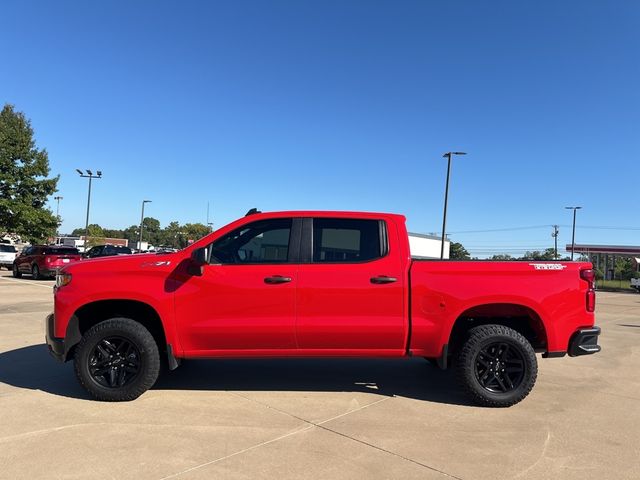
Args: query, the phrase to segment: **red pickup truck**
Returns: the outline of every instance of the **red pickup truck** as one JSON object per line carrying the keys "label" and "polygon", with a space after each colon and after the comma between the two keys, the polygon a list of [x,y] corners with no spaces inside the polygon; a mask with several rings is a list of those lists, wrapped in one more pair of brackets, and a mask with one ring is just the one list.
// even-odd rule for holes
{"label": "red pickup truck", "polygon": [[249,214],[176,253],[114,257],[77,262],[64,268],[57,276],[54,313],[46,319],[46,341],[53,356],[62,362],[73,358],[79,382],[98,400],[119,401],[135,399],[152,386],[158,377],[161,361],[174,370],[182,359],[237,357],[424,357],[444,368],[454,365],[464,389],[481,405],[500,407],[513,405],[523,399],[533,387],[537,374],[536,351],[547,357],[575,356],[599,352],[597,341],[600,329],[594,326],[595,293],[593,268],[589,263],[448,261],[411,260],[405,218],[396,214],[305,211]]}

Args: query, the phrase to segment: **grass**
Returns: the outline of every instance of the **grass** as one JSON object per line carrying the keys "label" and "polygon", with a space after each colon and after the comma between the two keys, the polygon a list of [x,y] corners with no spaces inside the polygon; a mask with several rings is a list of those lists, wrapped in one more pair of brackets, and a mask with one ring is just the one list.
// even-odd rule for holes
{"label": "grass", "polygon": [[596,283],[597,289],[613,289],[620,290],[637,291],[630,286],[630,280],[597,280]]}

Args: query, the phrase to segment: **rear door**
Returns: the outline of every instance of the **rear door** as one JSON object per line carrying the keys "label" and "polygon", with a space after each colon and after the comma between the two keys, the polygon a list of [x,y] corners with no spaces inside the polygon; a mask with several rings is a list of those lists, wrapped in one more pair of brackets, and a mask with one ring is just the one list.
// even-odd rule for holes
{"label": "rear door", "polygon": [[20,271],[24,273],[31,273],[31,265],[34,260],[37,253],[38,247],[31,246],[24,249],[21,254],[18,258],[16,263]]}
{"label": "rear door", "polygon": [[297,336],[299,348],[318,355],[363,354],[367,351],[377,354],[400,354],[404,349],[405,334],[404,291],[405,286],[395,226],[377,219],[329,218],[305,219],[302,252],[306,251],[307,263],[301,264],[298,276],[297,311]]}

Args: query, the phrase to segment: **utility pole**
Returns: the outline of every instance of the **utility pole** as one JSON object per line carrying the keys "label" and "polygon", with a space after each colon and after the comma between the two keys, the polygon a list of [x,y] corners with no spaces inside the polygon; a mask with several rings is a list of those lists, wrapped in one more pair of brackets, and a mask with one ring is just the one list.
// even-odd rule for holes
{"label": "utility pole", "polygon": [[89,179],[88,194],[87,209],[86,216],[85,231],[84,250],[86,251],[88,240],[89,234],[88,236],[89,215],[90,207],[91,191],[92,179],[100,179],[102,175],[102,172],[98,170],[94,176],[91,170],[87,170],[85,175],[80,169],[76,169],[80,176],[80,177]]}
{"label": "utility pole", "polygon": [[441,250],[441,260],[444,256],[444,250],[446,234],[446,220],[447,212],[448,194],[449,184],[451,165],[451,160],[453,155],[466,155],[466,152],[448,152],[443,155],[443,158],[447,157],[448,161],[446,181],[445,194],[444,202],[443,223],[442,231]]}
{"label": "utility pole", "polygon": [[557,225],[552,225],[554,231],[551,236],[554,238],[554,259],[556,260],[558,259],[557,248],[557,239],[559,232],[559,226]]}

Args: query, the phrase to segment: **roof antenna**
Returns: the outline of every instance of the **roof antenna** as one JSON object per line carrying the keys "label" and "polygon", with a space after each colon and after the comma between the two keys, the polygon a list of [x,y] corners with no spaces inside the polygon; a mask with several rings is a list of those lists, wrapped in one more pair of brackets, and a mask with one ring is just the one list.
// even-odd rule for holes
{"label": "roof antenna", "polygon": [[255,208],[251,208],[245,215],[245,216],[249,216],[250,215],[262,213],[262,212],[258,210],[258,209],[254,207]]}

